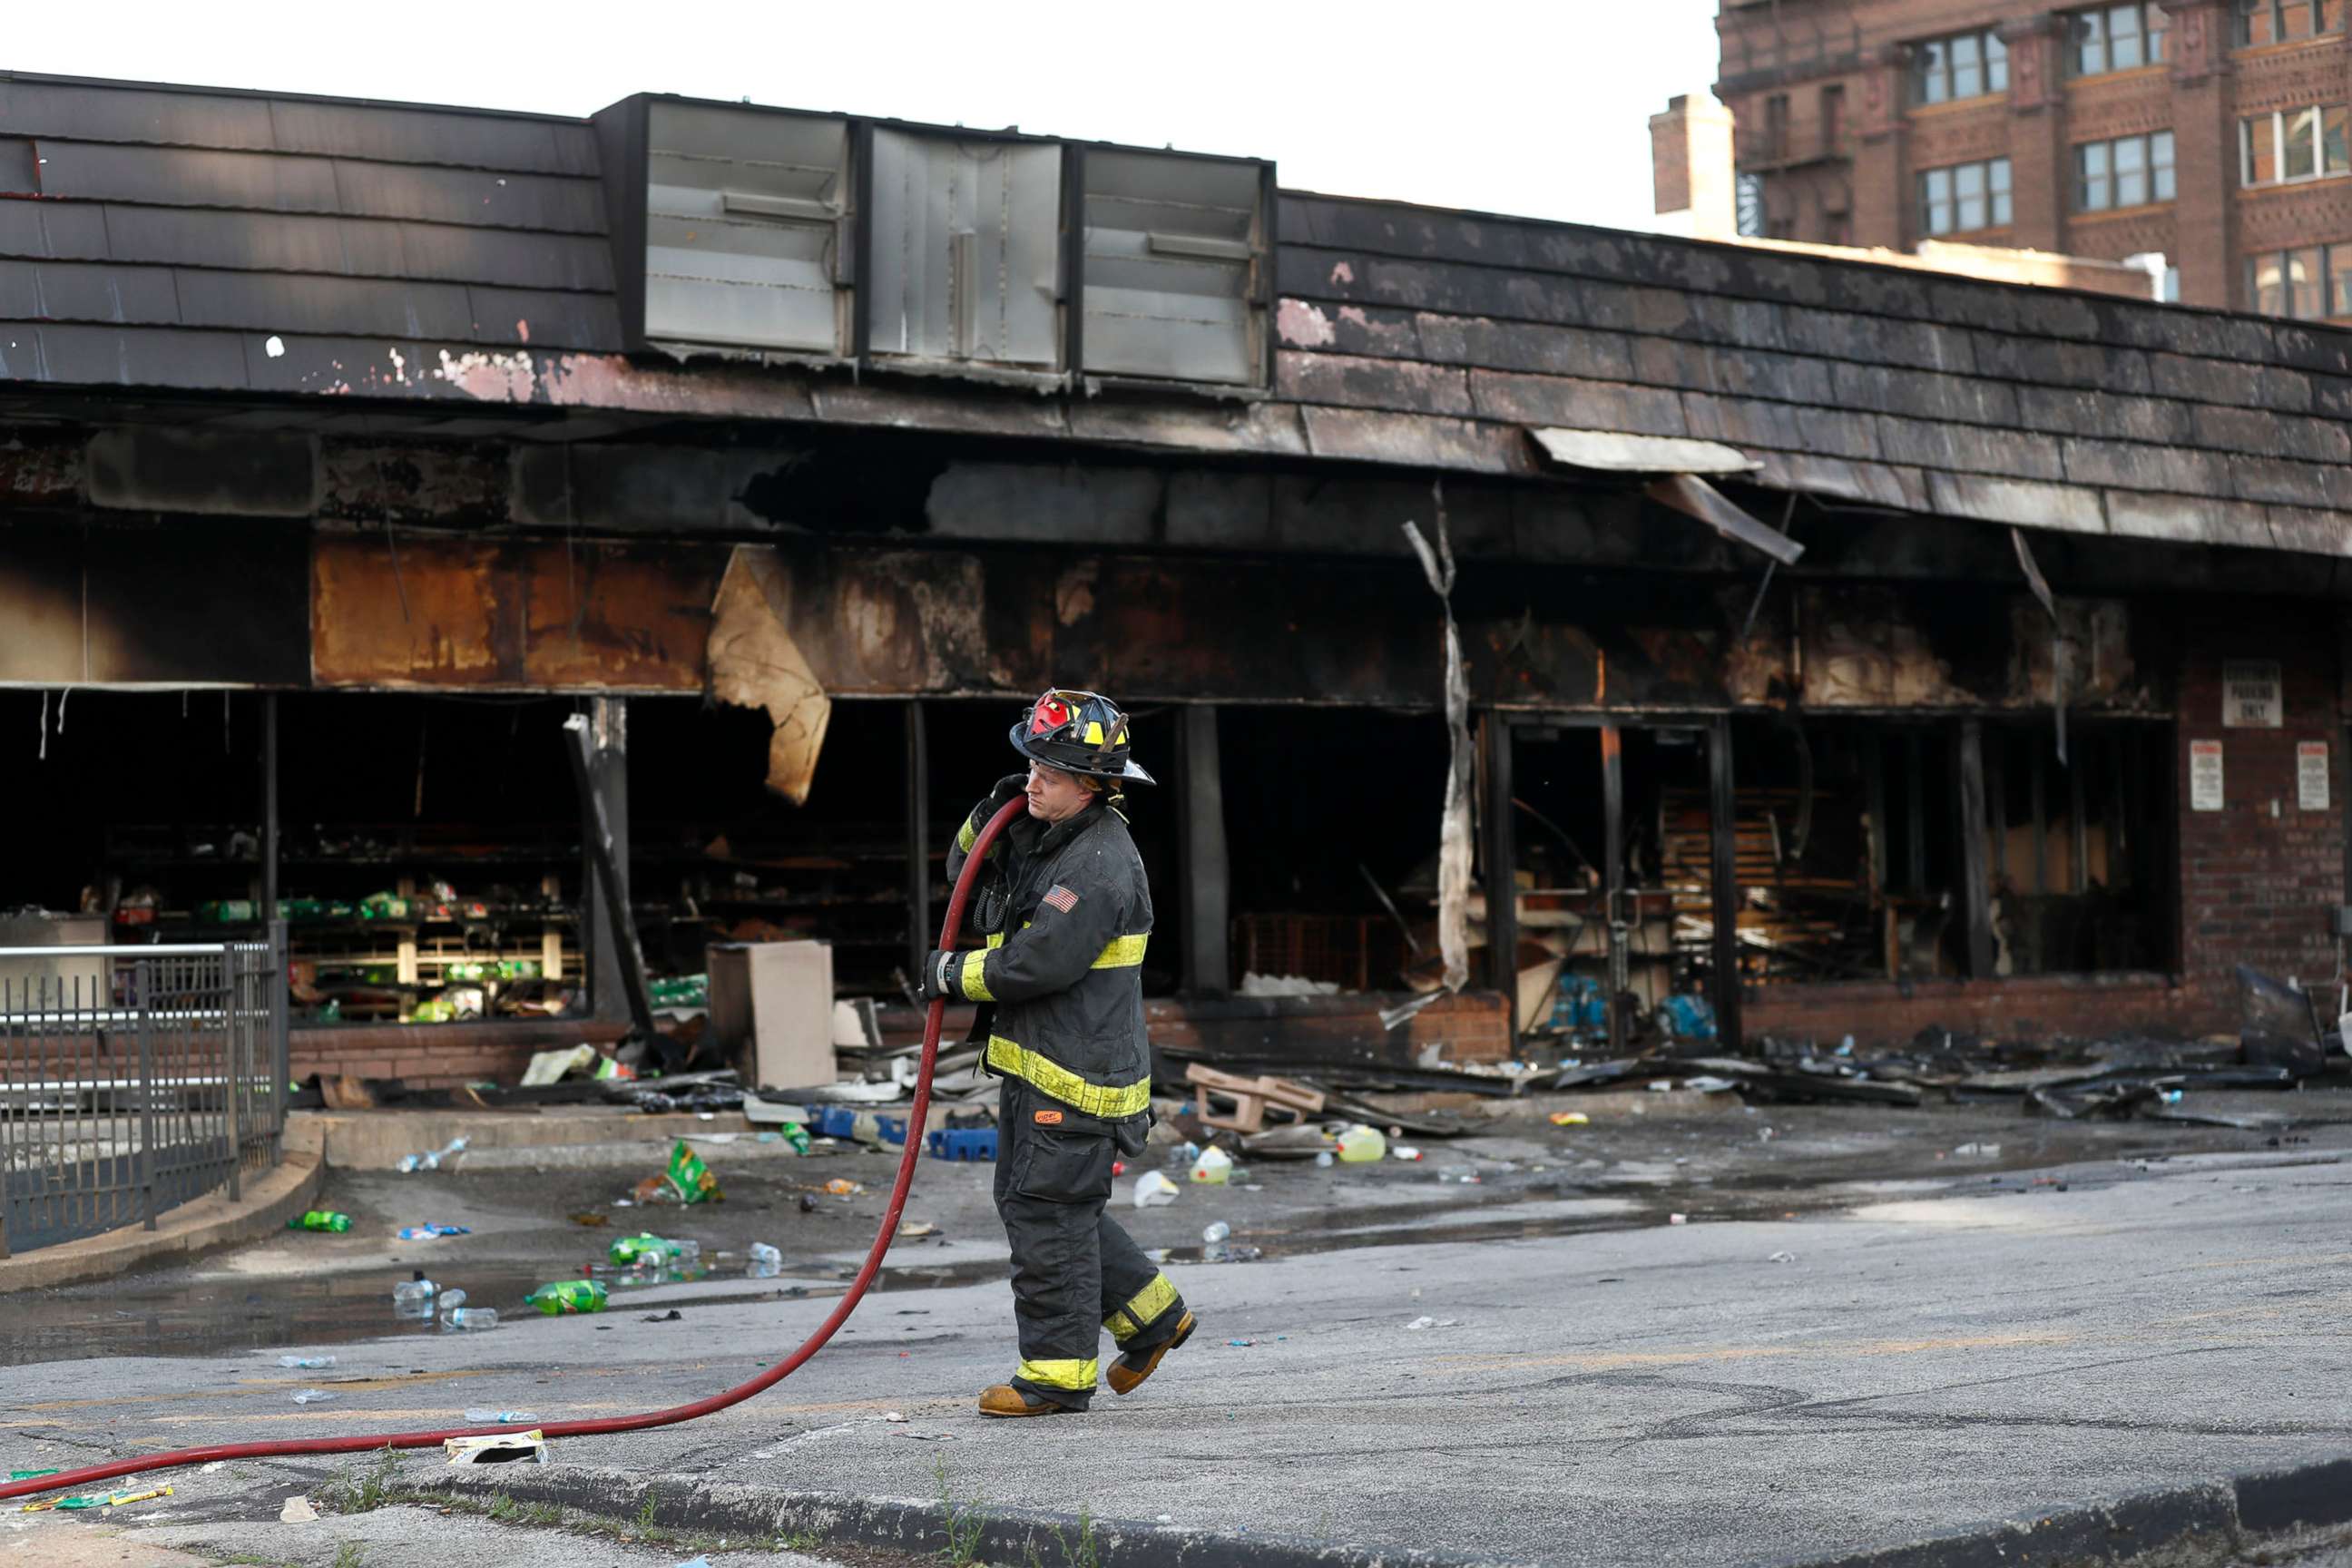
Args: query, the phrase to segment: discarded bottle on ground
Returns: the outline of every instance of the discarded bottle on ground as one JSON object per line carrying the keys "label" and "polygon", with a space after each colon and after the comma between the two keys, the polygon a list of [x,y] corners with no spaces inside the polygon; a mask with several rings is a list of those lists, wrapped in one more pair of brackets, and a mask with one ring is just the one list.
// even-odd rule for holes
{"label": "discarded bottle on ground", "polygon": [[753,1243],[749,1249],[749,1262],[747,1271],[751,1278],[774,1278],[780,1269],[782,1259],[780,1249],[766,1243]]}
{"label": "discarded bottle on ground", "polygon": [[616,1237],[610,1245],[607,1255],[613,1264],[619,1267],[661,1268],[677,1257],[677,1244],[648,1233],[641,1233],[635,1237]]}
{"label": "discarded bottle on ground", "polygon": [[1231,1235],[1231,1227],[1227,1222],[1220,1220],[1205,1227],[1202,1233],[1202,1239],[1205,1244],[1213,1245],[1225,1241]]}
{"label": "discarded bottle on ground", "polygon": [[499,1320],[498,1310],[490,1308],[459,1307],[446,1311],[442,1319],[445,1328],[457,1331],[478,1331],[496,1328]]}
{"label": "discarded bottle on ground", "polygon": [[502,1425],[534,1422],[539,1419],[536,1413],[526,1411],[500,1411],[483,1408],[469,1408],[465,1413],[465,1419],[467,1423]]}
{"label": "discarded bottle on ground", "polygon": [[1359,1123],[1349,1128],[1338,1140],[1338,1158],[1344,1163],[1369,1163],[1381,1161],[1387,1154],[1386,1138],[1377,1130]]}
{"label": "discarded bottle on ground", "polygon": [[588,1279],[567,1279],[542,1284],[527,1298],[527,1303],[546,1316],[601,1312],[607,1302],[607,1289],[601,1282]]}
{"label": "discarded bottle on ground", "polygon": [[307,1389],[291,1395],[292,1402],[301,1405],[331,1401],[340,1396],[331,1392],[314,1389]]}
{"label": "discarded bottle on ground", "polygon": [[278,1363],[282,1367],[291,1369],[326,1369],[334,1367],[337,1363],[337,1359],[333,1354],[306,1357],[286,1354],[278,1358]]}
{"label": "discarded bottle on ground", "polygon": [[423,1170],[438,1170],[444,1162],[461,1152],[467,1147],[468,1140],[458,1136],[438,1151],[403,1156],[397,1163],[397,1169],[404,1173]]}
{"label": "discarded bottle on ground", "polygon": [[467,1299],[467,1293],[459,1287],[438,1291],[436,1301],[437,1309],[445,1312],[462,1307]]}
{"label": "discarded bottle on ground", "polygon": [[433,1314],[437,1286],[419,1271],[410,1280],[396,1283],[393,1292],[393,1301],[397,1313],[408,1317],[430,1318]]}
{"label": "discarded bottle on ground", "polygon": [[1233,1166],[1231,1157],[1223,1150],[1212,1146],[1202,1152],[1192,1168],[1191,1179],[1194,1184],[1224,1184],[1229,1181]]}
{"label": "discarded bottle on ground", "polygon": [[289,1229],[341,1233],[348,1232],[352,1223],[349,1215],[339,1212],[313,1210],[289,1220],[288,1224]]}

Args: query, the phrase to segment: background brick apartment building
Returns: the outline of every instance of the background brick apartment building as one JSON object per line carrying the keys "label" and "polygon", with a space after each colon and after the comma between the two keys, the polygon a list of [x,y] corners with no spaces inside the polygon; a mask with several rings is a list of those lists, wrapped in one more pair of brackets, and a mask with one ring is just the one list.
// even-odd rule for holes
{"label": "background brick apartment building", "polygon": [[[2111,259],[2160,253],[2168,259],[2167,294],[2187,302],[2308,319],[2352,318],[2352,51],[2346,31],[2347,0],[2148,0],[2055,10],[2015,0],[1724,0],[1717,96],[1734,115],[1742,232],[1789,239],[1906,249],[1942,237]],[[1673,112],[1659,121],[1665,136],[1681,130]]]}

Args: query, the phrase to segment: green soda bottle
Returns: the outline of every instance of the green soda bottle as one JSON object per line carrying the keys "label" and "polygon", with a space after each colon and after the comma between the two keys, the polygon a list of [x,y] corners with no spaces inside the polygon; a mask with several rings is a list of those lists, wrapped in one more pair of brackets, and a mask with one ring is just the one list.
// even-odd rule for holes
{"label": "green soda bottle", "polygon": [[679,1250],[675,1243],[647,1233],[642,1233],[633,1237],[615,1237],[608,1250],[609,1259],[617,1267],[664,1268],[676,1258]]}
{"label": "green soda bottle", "polygon": [[350,1216],[341,1212],[312,1210],[289,1221],[287,1228],[340,1233],[349,1232],[352,1223]]}
{"label": "green soda bottle", "polygon": [[602,1311],[606,1305],[607,1292],[603,1282],[586,1279],[568,1279],[543,1284],[526,1298],[527,1303],[545,1315],[583,1314]]}
{"label": "green soda bottle", "polygon": [[812,1142],[806,1131],[801,1124],[794,1122],[785,1122],[781,1130],[784,1140],[791,1144],[798,1154],[805,1155],[811,1152]]}

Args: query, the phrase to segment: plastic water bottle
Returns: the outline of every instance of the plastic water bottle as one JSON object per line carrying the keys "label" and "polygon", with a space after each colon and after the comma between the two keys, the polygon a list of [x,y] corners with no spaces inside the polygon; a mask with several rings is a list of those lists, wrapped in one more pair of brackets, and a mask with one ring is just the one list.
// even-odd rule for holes
{"label": "plastic water bottle", "polygon": [[289,1221],[287,1228],[339,1233],[348,1232],[352,1223],[349,1215],[339,1212],[312,1210]]}
{"label": "plastic water bottle", "polygon": [[1221,1220],[1213,1223],[1203,1229],[1202,1237],[1204,1243],[1213,1246],[1226,1240],[1231,1236],[1231,1227],[1227,1223]]}
{"label": "plastic water bottle", "polygon": [[756,1264],[781,1265],[782,1258],[779,1248],[765,1243],[753,1243],[749,1249],[750,1259]]}
{"label": "plastic water bottle", "polygon": [[444,1162],[463,1152],[468,1146],[468,1140],[458,1136],[438,1151],[403,1156],[397,1163],[397,1169],[404,1174],[420,1170],[438,1170]]}
{"label": "plastic water bottle", "polygon": [[465,1421],[475,1424],[503,1425],[534,1422],[540,1419],[536,1413],[526,1411],[500,1411],[483,1408],[469,1408],[465,1413]]}
{"label": "plastic water bottle", "polygon": [[437,1296],[437,1308],[445,1313],[463,1306],[467,1299],[467,1293],[462,1289],[454,1288],[440,1291]]}
{"label": "plastic water bottle", "polygon": [[307,1389],[297,1393],[290,1397],[299,1406],[334,1400],[340,1396],[331,1392],[313,1389]]}
{"label": "plastic water bottle", "polygon": [[396,1313],[405,1317],[430,1318],[433,1314],[436,1285],[418,1272],[411,1280],[397,1283],[394,1289],[393,1300]]}
{"label": "plastic water bottle", "polygon": [[332,1354],[319,1356],[304,1357],[287,1354],[278,1358],[278,1364],[284,1368],[294,1369],[326,1369],[335,1367],[338,1359]]}
{"label": "plastic water bottle", "polygon": [[474,1331],[494,1329],[499,1321],[498,1310],[490,1308],[461,1307],[450,1310],[443,1319],[446,1329],[459,1331]]}

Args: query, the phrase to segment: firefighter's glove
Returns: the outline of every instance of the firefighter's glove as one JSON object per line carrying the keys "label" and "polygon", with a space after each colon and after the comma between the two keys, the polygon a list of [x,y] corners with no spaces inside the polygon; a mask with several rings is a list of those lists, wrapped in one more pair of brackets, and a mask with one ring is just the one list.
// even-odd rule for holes
{"label": "firefighter's glove", "polygon": [[1028,776],[1025,773],[1003,776],[995,784],[979,814],[978,820],[983,824],[1010,802],[1025,795]]}
{"label": "firefighter's glove", "polygon": [[957,952],[941,951],[933,952],[927,960],[918,985],[919,994],[924,1001],[943,997],[952,1001],[962,999],[959,969],[967,955]]}

